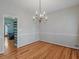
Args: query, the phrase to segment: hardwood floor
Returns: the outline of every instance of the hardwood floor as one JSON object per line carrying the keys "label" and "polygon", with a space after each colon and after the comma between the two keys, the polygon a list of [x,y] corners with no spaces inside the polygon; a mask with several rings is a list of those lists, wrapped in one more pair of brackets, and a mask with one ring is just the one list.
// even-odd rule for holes
{"label": "hardwood floor", "polygon": [[14,41],[16,40],[9,40],[8,37],[5,37],[5,54],[9,54],[8,53],[15,50],[16,49]]}
{"label": "hardwood floor", "polygon": [[[45,42],[39,41],[34,43],[33,43],[20,48],[14,49],[7,54],[0,55],[0,59],[79,59],[79,50],[68,48],[61,46],[47,43]],[[5,51],[5,53],[6,53],[6,52]]]}

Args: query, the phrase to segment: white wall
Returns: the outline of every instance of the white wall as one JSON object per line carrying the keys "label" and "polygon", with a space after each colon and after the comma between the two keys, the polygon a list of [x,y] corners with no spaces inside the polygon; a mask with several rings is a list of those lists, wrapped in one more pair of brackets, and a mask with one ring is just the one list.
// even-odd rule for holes
{"label": "white wall", "polygon": [[38,35],[36,35],[38,31],[36,24],[33,23],[32,16],[28,13],[27,9],[25,12],[21,7],[21,5],[19,8],[18,4],[16,4],[12,1],[14,0],[5,0],[7,1],[3,0],[0,0],[0,52],[4,51],[4,44],[3,33],[4,35],[3,30],[3,17],[4,15],[15,16],[18,18],[18,33],[17,46],[20,47],[27,44],[34,42],[38,40]]}
{"label": "white wall", "polygon": [[[34,24],[32,18],[32,16],[30,15],[22,15],[26,17],[25,18],[24,20],[20,20],[19,23],[19,28],[18,32],[19,30],[18,35],[18,47],[21,47],[28,44],[39,40],[38,31],[38,27],[37,29],[38,25]],[[24,18],[24,17],[23,16],[23,18]]]}
{"label": "white wall", "polygon": [[4,41],[3,38],[4,40],[3,35],[3,19],[2,21],[3,18],[0,14],[0,53],[3,53],[4,51],[4,43],[3,45]]}
{"label": "white wall", "polygon": [[46,24],[41,24],[40,26],[40,30],[39,28],[39,24],[34,24],[32,18],[32,17],[34,14],[33,15],[29,14],[29,13],[26,9],[26,12],[23,8],[22,9],[20,5],[19,7],[17,3],[16,5],[13,1],[14,0],[0,0],[0,53],[4,52],[4,45],[3,30],[3,16],[5,15],[16,16],[18,19],[18,34],[17,45],[18,47],[22,47],[23,46],[39,40],[39,30],[40,32],[40,39],[44,41],[48,41],[47,42],[59,44],[71,47],[74,47],[74,45],[79,43],[78,35],[79,31],[78,25],[79,25],[78,23],[79,21],[78,22],[79,17],[78,19],[79,15],[78,6],[77,7],[73,7],[71,8],[65,9],[52,13],[48,15],[48,23]]}
{"label": "white wall", "polygon": [[79,6],[75,6],[73,7],[72,7],[61,10],[56,11],[48,15],[48,23],[44,24],[41,24],[40,27],[41,27],[40,30],[40,36],[41,34],[40,39],[47,42],[61,45],[73,48],[79,48],[74,46],[77,45],[79,45]]}

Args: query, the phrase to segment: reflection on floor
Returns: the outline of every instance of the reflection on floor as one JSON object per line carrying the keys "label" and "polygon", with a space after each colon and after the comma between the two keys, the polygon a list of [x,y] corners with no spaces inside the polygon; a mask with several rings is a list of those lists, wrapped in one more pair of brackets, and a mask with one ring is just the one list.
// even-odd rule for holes
{"label": "reflection on floor", "polygon": [[40,41],[33,43],[20,48],[15,49],[11,49],[13,50],[11,51],[7,54],[3,53],[6,55],[0,55],[0,59],[79,59],[79,50],[69,48],[57,45],[47,43],[45,42]]}
{"label": "reflection on floor", "polygon": [[15,40],[9,40],[8,37],[5,37],[5,54],[7,54],[12,51],[16,49],[15,45],[13,44],[15,44],[14,41]]}
{"label": "reflection on floor", "polygon": [[16,49],[17,49],[14,45],[14,40],[9,40],[8,37],[5,37],[5,53],[0,55],[0,59],[16,59],[16,56],[13,55],[16,54]]}

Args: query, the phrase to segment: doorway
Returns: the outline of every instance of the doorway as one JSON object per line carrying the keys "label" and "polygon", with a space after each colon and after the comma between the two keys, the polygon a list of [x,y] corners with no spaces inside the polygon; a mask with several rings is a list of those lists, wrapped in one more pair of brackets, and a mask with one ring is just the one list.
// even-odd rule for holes
{"label": "doorway", "polygon": [[4,17],[4,37],[5,45],[5,49],[6,53],[8,53],[17,48],[17,18],[15,16],[15,18],[8,16],[9,17]]}

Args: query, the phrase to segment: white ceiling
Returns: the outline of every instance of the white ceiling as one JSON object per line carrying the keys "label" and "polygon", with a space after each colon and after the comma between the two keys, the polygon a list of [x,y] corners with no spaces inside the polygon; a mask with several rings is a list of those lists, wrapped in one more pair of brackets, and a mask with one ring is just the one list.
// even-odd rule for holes
{"label": "white ceiling", "polygon": [[[42,2],[42,11],[45,10],[47,12],[45,13],[50,13],[54,11],[58,10],[69,7],[79,4],[79,0],[41,0]],[[4,0],[7,4],[7,2],[11,3],[10,2],[13,3],[14,2],[15,3],[21,7],[25,10],[31,13],[35,13],[36,10],[38,10],[39,4],[39,0]],[[1,0],[0,1],[1,3]],[[3,1],[3,0],[2,0],[2,1]],[[12,2],[11,2],[11,1],[12,1]]]}
{"label": "white ceiling", "polygon": [[[47,14],[48,13],[61,9],[73,6],[79,4],[79,0],[41,0],[42,2],[42,10],[46,10]],[[38,10],[39,2],[39,0],[17,0],[19,4],[27,10],[29,10],[31,12],[35,12],[35,10]]]}

